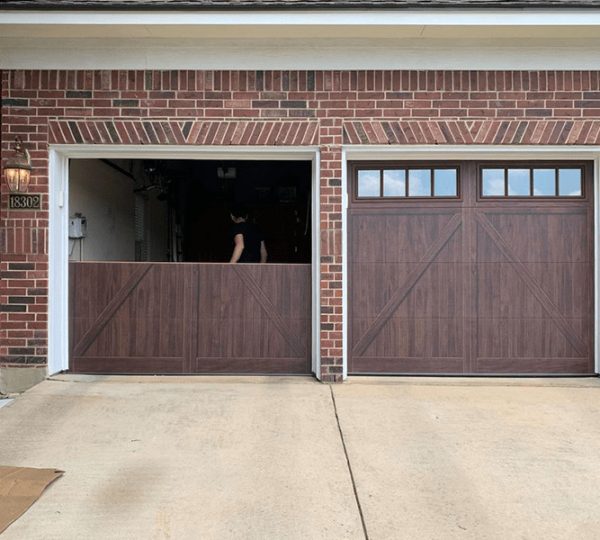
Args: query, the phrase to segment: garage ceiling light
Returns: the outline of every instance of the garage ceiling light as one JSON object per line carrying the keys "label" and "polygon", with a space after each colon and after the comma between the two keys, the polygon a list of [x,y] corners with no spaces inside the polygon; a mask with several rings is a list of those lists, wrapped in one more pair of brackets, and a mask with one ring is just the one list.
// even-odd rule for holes
{"label": "garage ceiling light", "polygon": [[235,179],[236,177],[236,168],[234,167],[218,167],[217,170],[217,177],[220,179]]}

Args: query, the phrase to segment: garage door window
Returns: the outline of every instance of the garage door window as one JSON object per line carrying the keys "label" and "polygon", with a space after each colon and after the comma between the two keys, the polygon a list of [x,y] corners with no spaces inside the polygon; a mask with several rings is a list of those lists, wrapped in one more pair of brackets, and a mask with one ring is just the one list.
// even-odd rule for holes
{"label": "garage door window", "polygon": [[361,199],[388,198],[458,198],[458,174],[456,168],[383,168],[381,169],[361,169],[357,171],[356,182],[356,198]]}
{"label": "garage door window", "polygon": [[381,191],[380,170],[360,170],[358,173],[358,196],[362,198],[381,197]]}
{"label": "garage door window", "polygon": [[434,196],[439,197],[457,197],[458,193],[457,176],[457,169],[435,169],[434,174]]}
{"label": "garage door window", "polygon": [[559,179],[558,183],[559,187],[559,196],[582,196],[582,188],[581,169],[559,169],[558,174]]}
{"label": "garage door window", "polygon": [[404,197],[406,194],[406,170],[384,170],[383,175],[383,191],[384,197]]}
{"label": "garage door window", "polygon": [[490,167],[481,169],[481,197],[518,197],[522,198],[537,197],[555,198],[560,197],[583,197],[582,180],[582,169],[573,167],[557,168],[542,167],[538,168],[528,167]]}

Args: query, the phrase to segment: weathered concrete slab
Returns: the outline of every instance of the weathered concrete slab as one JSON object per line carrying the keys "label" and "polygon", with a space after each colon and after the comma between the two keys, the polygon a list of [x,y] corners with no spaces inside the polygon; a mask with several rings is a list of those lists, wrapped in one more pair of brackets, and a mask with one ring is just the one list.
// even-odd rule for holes
{"label": "weathered concrete slab", "polygon": [[3,534],[3,540],[97,539],[274,538],[363,538],[361,525],[333,410],[329,387],[307,378],[147,377],[60,377],[37,386],[0,411],[0,464],[59,468],[66,473],[41,499]]}
{"label": "weathered concrete slab", "polygon": [[[363,538],[363,533],[336,421],[329,387],[307,378],[209,377],[126,377],[60,376],[40,384],[0,411],[0,464],[60,468],[67,472],[29,511],[8,529],[2,539],[261,538]],[[503,379],[363,378],[332,387],[370,539],[415,539],[598,538],[597,487],[600,483],[600,381],[596,379]]]}
{"label": "weathered concrete slab", "polygon": [[598,379],[533,380],[375,379],[355,379],[349,384],[333,387],[339,415],[370,539],[539,539],[597,539],[600,534],[598,499],[600,480],[600,384]]}

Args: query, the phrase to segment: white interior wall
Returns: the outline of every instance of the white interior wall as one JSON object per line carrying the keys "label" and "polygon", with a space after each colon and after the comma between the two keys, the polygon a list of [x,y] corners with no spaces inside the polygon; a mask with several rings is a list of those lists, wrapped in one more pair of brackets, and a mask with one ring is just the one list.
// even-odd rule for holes
{"label": "white interior wall", "polygon": [[[99,160],[87,159],[71,160],[70,171],[69,216],[80,213],[87,218],[87,237],[82,241],[70,239],[70,260],[76,261],[80,260],[133,261],[135,257],[134,189],[136,185],[133,179],[123,174]],[[145,223],[147,250],[150,261],[167,261],[167,205],[165,201],[159,201],[154,192],[146,193]],[[132,172],[136,178],[142,178],[142,161],[134,161]],[[130,160],[111,160],[116,164],[128,171]]]}
{"label": "white interior wall", "polygon": [[[70,260],[106,260],[133,261],[135,257],[134,216],[134,181],[98,160],[89,160],[71,160],[70,169],[69,216],[80,213],[87,218],[87,237],[82,240],[70,240]],[[79,250],[81,245],[81,259]]]}

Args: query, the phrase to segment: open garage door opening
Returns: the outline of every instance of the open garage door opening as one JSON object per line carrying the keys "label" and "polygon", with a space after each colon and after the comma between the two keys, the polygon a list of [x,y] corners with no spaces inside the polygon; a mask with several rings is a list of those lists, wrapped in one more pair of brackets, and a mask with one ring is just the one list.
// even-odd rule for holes
{"label": "open garage door opening", "polygon": [[[83,159],[70,161],[69,184],[69,273],[70,369],[74,372],[97,373],[307,373],[311,372],[311,161],[248,161]],[[258,240],[262,249],[260,258],[240,257],[237,264],[230,263],[240,236],[245,242],[243,252],[247,253]]]}

